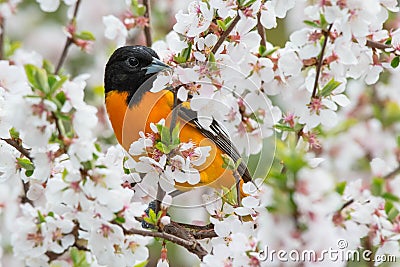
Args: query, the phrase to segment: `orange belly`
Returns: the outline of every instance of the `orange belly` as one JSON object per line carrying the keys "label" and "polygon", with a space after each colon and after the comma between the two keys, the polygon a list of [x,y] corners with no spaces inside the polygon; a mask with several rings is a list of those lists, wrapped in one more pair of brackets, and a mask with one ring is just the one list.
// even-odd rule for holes
{"label": "orange belly", "polygon": [[[169,127],[173,106],[173,95],[170,91],[164,90],[157,93],[146,92],[139,105],[128,108],[126,103],[127,93],[122,93],[114,91],[107,94],[106,99],[106,106],[108,114],[118,142],[128,151],[131,143],[139,139],[139,132],[151,133],[150,124],[159,122],[162,118],[166,119],[166,126]],[[197,167],[200,173],[200,184],[194,186],[201,186],[206,184],[218,188],[222,186],[230,188],[235,185],[235,180],[231,171],[222,168],[223,162],[221,155],[223,153],[211,140],[204,137],[201,132],[191,125],[181,119],[177,119],[181,127],[179,135],[181,142],[187,142],[191,141],[198,146],[211,146],[210,154],[204,164]],[[193,185],[185,184],[178,184],[179,189],[184,189],[184,187],[193,187]]]}

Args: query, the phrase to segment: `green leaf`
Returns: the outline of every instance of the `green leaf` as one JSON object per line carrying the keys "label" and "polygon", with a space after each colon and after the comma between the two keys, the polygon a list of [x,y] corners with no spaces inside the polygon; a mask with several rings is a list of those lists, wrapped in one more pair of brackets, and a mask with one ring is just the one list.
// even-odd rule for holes
{"label": "green leaf", "polygon": [[295,143],[297,139],[293,135],[293,137],[289,136],[288,142],[283,142],[278,139],[276,143],[276,156],[279,161],[286,167],[288,171],[294,173],[292,174],[296,174],[301,168],[307,166],[307,162],[305,160],[304,155],[304,151],[296,147]]}
{"label": "green leaf", "polygon": [[[4,51],[5,59],[7,59],[13,55],[14,55],[15,51],[18,49],[22,46],[22,43],[18,41],[12,41],[8,39],[10,38],[5,38],[4,44],[3,49],[4,47]],[[7,2],[9,1],[5,1],[3,2]]]}
{"label": "green leaf", "polygon": [[248,7],[253,4],[256,0],[250,0],[246,2],[243,4],[243,7]]}
{"label": "green leaf", "polygon": [[54,113],[58,119],[60,119],[64,121],[69,121],[71,120],[70,116],[61,112],[57,111],[55,112]]}
{"label": "green leaf", "polygon": [[67,169],[64,169],[62,173],[62,180],[65,181],[65,179],[68,174],[69,173]]}
{"label": "green leaf", "polygon": [[240,165],[242,161],[242,158],[239,158],[236,162],[234,168],[236,171]]}
{"label": "green leaf", "polygon": [[[215,63],[216,59],[215,61],[215,57],[214,53],[210,52],[208,56],[208,62],[211,63]],[[214,65],[216,64],[212,64],[212,67],[216,66]]]}
{"label": "green leaf", "polygon": [[386,192],[382,194],[382,197],[386,200],[390,201],[399,202],[400,200],[400,198],[397,196],[388,192]]}
{"label": "green leaf", "polygon": [[237,204],[237,196],[236,191],[233,187],[232,189],[222,186],[223,194],[221,197],[222,198],[224,202],[228,203],[233,206]]}
{"label": "green leaf", "polygon": [[[59,77],[50,76],[49,78],[50,92],[50,93],[54,93],[57,90],[62,87],[62,86],[68,78],[65,76]],[[51,77],[51,83],[50,81],[50,77]]]}
{"label": "green leaf", "polygon": [[61,91],[54,97],[59,101],[60,107],[59,105],[60,110],[61,108],[64,104],[66,102],[67,98],[64,92],[62,91]]}
{"label": "green leaf", "polygon": [[133,9],[133,14],[136,16],[144,16],[144,15],[146,11],[146,7],[144,5],[141,5],[137,6],[137,7]]}
{"label": "green leaf", "polygon": [[94,145],[96,150],[99,152],[101,152],[102,148],[101,150],[101,147],[99,143],[95,143]]}
{"label": "green leaf", "polygon": [[74,247],[72,247],[70,251],[70,253],[71,259],[73,263],[73,267],[90,267],[90,264],[87,262],[86,257],[86,253],[85,251],[81,251]]}
{"label": "green leaf", "polygon": [[388,215],[388,219],[392,221],[393,220],[396,218],[399,213],[399,212],[396,208],[394,204],[390,201],[387,201],[386,200],[384,209],[387,215]]}
{"label": "green leaf", "polygon": [[224,21],[222,20],[217,20],[217,25],[224,31],[226,31],[227,27]]}
{"label": "green leaf", "polygon": [[146,11],[146,7],[142,4],[139,4],[137,0],[132,0],[131,2],[131,6],[132,12],[135,17],[139,16],[143,16],[144,15]]}
{"label": "green leaf", "polygon": [[155,225],[152,218],[148,217],[143,217],[143,220],[148,223],[152,225]]}
{"label": "green leaf", "polygon": [[163,126],[161,132],[160,131],[161,138],[161,142],[166,145],[169,146],[171,144],[171,140],[170,131],[168,127]]}
{"label": "green leaf", "polygon": [[163,214],[163,212],[164,211],[160,210],[157,215],[156,218],[156,222],[158,222],[161,218]]}
{"label": "green leaf", "polygon": [[341,83],[336,81],[332,78],[320,91],[318,95],[322,97],[326,97],[330,95],[337,87],[341,85]]}
{"label": "green leaf", "polygon": [[74,37],[82,40],[90,41],[94,41],[95,39],[95,38],[94,34],[88,31],[82,31],[80,32],[75,34]]}
{"label": "green leaf", "polygon": [[270,50],[268,50],[265,52],[263,56],[265,57],[266,56],[272,55],[273,53],[280,49],[280,47],[276,46]]}
{"label": "green leaf", "polygon": [[164,126],[161,124],[156,124],[157,129],[159,133],[161,133]]}
{"label": "green leaf", "polygon": [[89,170],[93,169],[93,163],[91,161],[87,161],[85,162],[81,162],[81,164],[84,170]]}
{"label": "green leaf", "polygon": [[293,132],[296,130],[291,127],[283,124],[276,124],[275,123],[274,128],[282,131]]}
{"label": "green leaf", "polygon": [[336,185],[336,192],[340,194],[340,195],[344,195],[343,194],[347,185],[347,183],[348,182],[344,181],[339,183]]}
{"label": "green leaf", "polygon": [[119,217],[117,216],[114,221],[119,224],[122,224],[126,222],[125,218],[121,217]]}
{"label": "green leaf", "polygon": [[166,154],[170,153],[171,151],[169,147],[169,146],[166,145],[161,142],[157,142],[159,143],[156,143],[155,147],[163,153]]}
{"label": "green leaf", "polygon": [[45,218],[41,213],[39,210],[37,211],[39,223],[43,223],[46,222]]}
{"label": "green leaf", "polygon": [[263,54],[265,54],[267,50],[265,46],[261,45],[259,47],[259,54],[261,57],[265,55]]}
{"label": "green leaf", "polygon": [[235,170],[235,163],[231,157],[226,154],[221,154],[221,156],[223,160],[222,168],[230,170]]}
{"label": "green leaf", "polygon": [[400,57],[398,56],[397,56],[393,58],[391,62],[391,67],[396,68],[399,66],[400,61]]}
{"label": "green leaf", "polygon": [[308,20],[304,20],[303,23],[307,25],[312,27],[319,28],[320,26],[319,24],[313,21]]}
{"label": "green leaf", "polygon": [[371,186],[371,193],[375,196],[381,196],[383,194],[385,181],[383,180],[385,179],[378,177],[374,177]]}
{"label": "green leaf", "polygon": [[182,56],[185,61],[183,62],[187,62],[189,59],[191,55],[192,48],[192,44],[190,43],[189,43],[187,48],[184,49],[182,53]]}
{"label": "green leaf", "polygon": [[229,28],[230,23],[234,20],[233,19],[232,17],[227,17],[224,21],[224,22],[227,28],[228,26]]}
{"label": "green leaf", "polygon": [[144,217],[145,220],[147,218],[146,222],[147,222],[156,226],[158,221],[158,216],[153,209],[150,208],[148,213],[148,217]]}
{"label": "green leaf", "polygon": [[178,122],[172,132],[172,145],[178,145],[180,142],[179,136],[180,130],[180,126]]}
{"label": "green leaf", "polygon": [[55,69],[54,66],[49,60],[45,59],[43,61],[43,67],[46,71],[48,73],[54,73]]}
{"label": "green leaf", "polygon": [[10,137],[14,139],[19,139],[19,133],[13,126],[9,131]]}
{"label": "green leaf", "polygon": [[328,22],[327,22],[325,17],[324,14],[321,13],[320,16],[320,23],[321,29],[325,29],[323,30],[327,29],[328,25]]}
{"label": "green leaf", "polygon": [[31,177],[33,174],[34,170],[27,170],[26,169],[25,174],[27,177]]}
{"label": "green leaf", "polygon": [[45,93],[46,94],[50,91],[47,74],[45,70],[44,69],[40,69],[35,66],[31,64],[27,64],[26,66],[25,64],[25,71],[29,82],[32,87]]}
{"label": "green leaf", "polygon": [[18,165],[26,170],[34,171],[32,170],[34,170],[34,166],[32,162],[29,159],[25,158],[17,158],[17,163]]}
{"label": "green leaf", "polygon": [[135,265],[133,266],[136,267],[146,267],[146,266],[148,263],[148,261],[146,260],[142,262]]}

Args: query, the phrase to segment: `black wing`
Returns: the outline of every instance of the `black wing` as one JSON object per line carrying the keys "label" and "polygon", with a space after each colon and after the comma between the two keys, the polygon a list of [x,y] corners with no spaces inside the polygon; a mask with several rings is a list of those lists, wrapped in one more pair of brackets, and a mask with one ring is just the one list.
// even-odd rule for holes
{"label": "black wing", "polygon": [[[197,112],[186,108],[180,105],[178,116],[189,123],[195,127],[207,138],[211,139],[222,151],[228,155],[236,162],[241,158],[240,154],[232,143],[225,131],[221,127],[217,121],[213,119],[213,120],[210,126],[211,131],[208,130],[202,127],[197,118]],[[241,176],[244,182],[248,182],[252,180],[252,178],[247,168],[246,164],[242,161],[239,166],[237,170]]]}

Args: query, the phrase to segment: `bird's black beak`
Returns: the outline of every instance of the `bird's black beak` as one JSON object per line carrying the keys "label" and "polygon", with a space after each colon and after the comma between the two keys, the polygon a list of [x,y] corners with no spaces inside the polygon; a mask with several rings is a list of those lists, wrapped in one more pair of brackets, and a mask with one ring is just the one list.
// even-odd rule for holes
{"label": "bird's black beak", "polygon": [[142,70],[146,70],[146,75],[148,74],[157,73],[165,69],[167,69],[171,68],[171,67],[165,64],[165,63],[158,59],[154,57],[153,58],[152,63],[148,66],[147,67],[143,67]]}

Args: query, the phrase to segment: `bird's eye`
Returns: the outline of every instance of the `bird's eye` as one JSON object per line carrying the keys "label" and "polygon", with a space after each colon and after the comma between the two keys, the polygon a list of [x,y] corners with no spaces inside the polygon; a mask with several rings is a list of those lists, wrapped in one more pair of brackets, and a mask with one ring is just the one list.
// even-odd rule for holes
{"label": "bird's eye", "polygon": [[131,57],[127,59],[128,64],[132,67],[137,67],[139,65],[139,61],[134,57]]}

